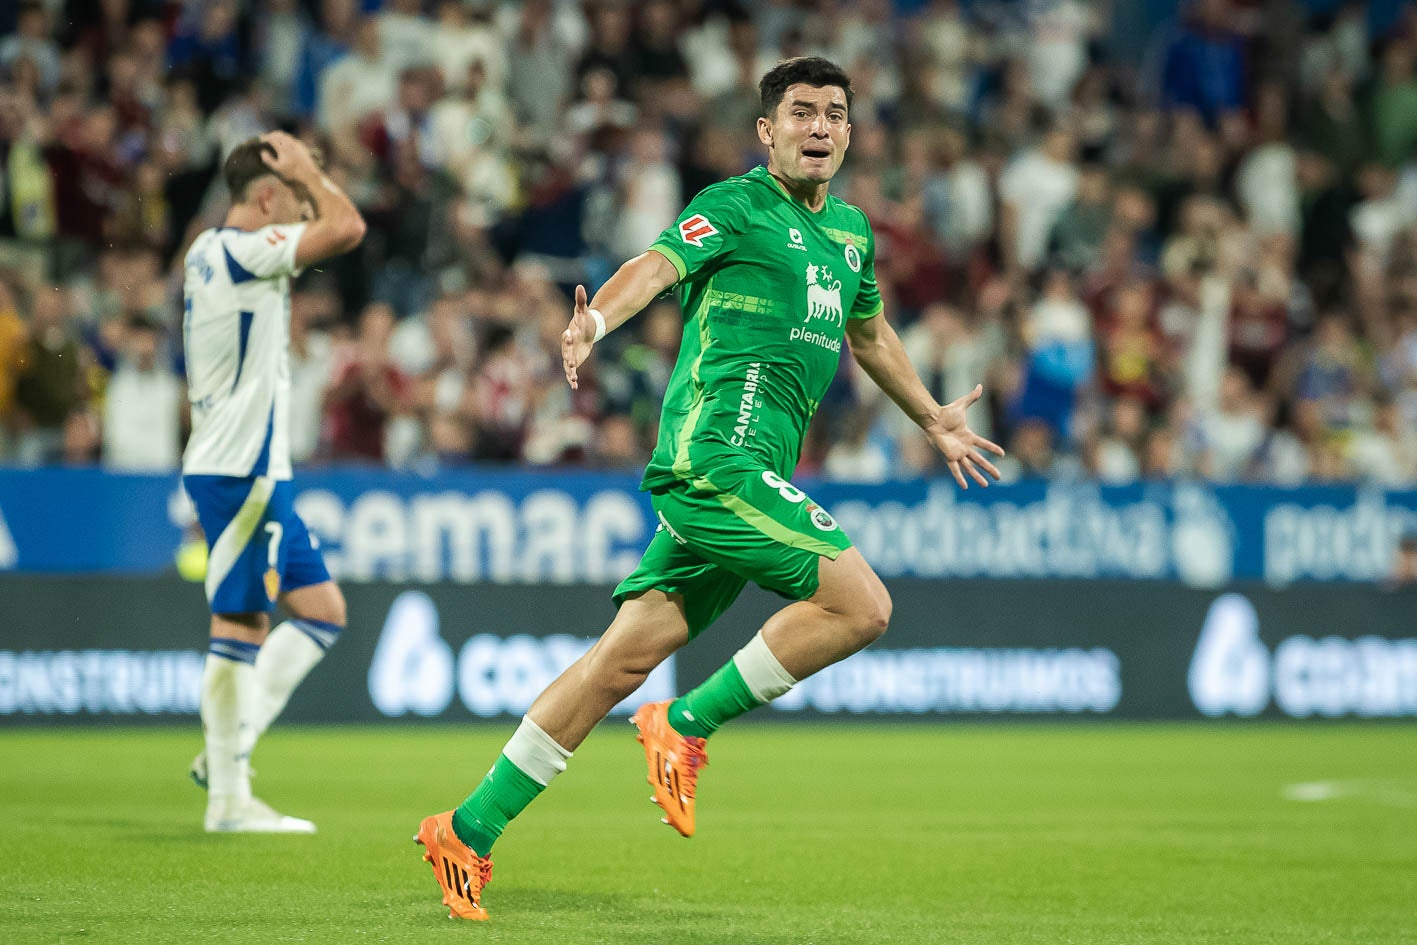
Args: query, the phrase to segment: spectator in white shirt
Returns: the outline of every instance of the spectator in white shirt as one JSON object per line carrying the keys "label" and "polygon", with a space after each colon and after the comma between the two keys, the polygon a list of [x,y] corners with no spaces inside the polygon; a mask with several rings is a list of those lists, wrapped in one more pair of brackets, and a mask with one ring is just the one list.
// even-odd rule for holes
{"label": "spectator in white shirt", "polygon": [[1149,430],[1149,425],[1145,407],[1139,399],[1123,396],[1112,401],[1107,433],[1098,443],[1096,459],[1096,473],[1099,480],[1108,484],[1126,484],[1136,481],[1142,474],[1141,457]]}
{"label": "spectator in white shirt", "polygon": [[993,228],[993,204],[988,175],[981,165],[969,155],[967,138],[961,131],[948,127],[940,133],[937,153],[938,169],[927,181],[924,189],[925,209],[930,223],[943,248],[956,263],[965,262],[974,250],[988,240]]}
{"label": "spectator in white shirt", "polygon": [[430,109],[429,122],[433,160],[453,177],[473,204],[495,214],[503,212],[516,197],[516,179],[506,155],[508,140],[515,127],[507,100],[489,81],[485,61],[475,58],[466,66],[460,94],[443,97]]}
{"label": "spectator in white shirt", "polygon": [[1072,133],[1060,126],[1048,131],[1040,146],[1019,157],[1007,167],[1000,179],[999,188],[1002,209],[1001,244],[1008,260],[1014,265],[1027,271],[1034,271],[1044,262],[1049,235],[1061,214],[1073,200],[1077,190],[1078,172],[1073,160],[1075,147]]}
{"label": "spectator in white shirt", "polygon": [[456,93],[462,90],[467,79],[469,66],[476,61],[482,63],[486,88],[502,91],[506,78],[506,66],[504,42],[489,23],[469,21],[469,8],[461,0],[444,0],[437,7],[438,20],[436,32],[432,39],[432,58],[442,77],[446,90]]}
{"label": "spectator in white shirt", "polygon": [[110,470],[138,472],[163,472],[177,469],[180,457],[180,430],[185,388],[175,373],[159,360],[159,338],[156,326],[136,316],[126,327],[122,361],[110,379],[105,397],[103,428],[103,463]]}
{"label": "spectator in white shirt", "polygon": [[679,173],[668,159],[664,133],[655,128],[643,128],[634,132],[630,142],[630,159],[622,169],[621,198],[612,249],[620,259],[629,259],[639,254],[657,238],[658,234],[674,222],[676,210],[682,203]]}
{"label": "spectator in white shirt", "polygon": [[383,110],[392,104],[396,95],[399,70],[395,68],[391,57],[385,54],[378,21],[367,17],[357,29],[352,50],[326,69],[319,79],[319,100],[317,114],[322,130],[337,136],[350,134],[365,116]]}
{"label": "spectator in white shirt", "polygon": [[329,335],[316,327],[328,317],[335,317],[338,303],[330,293],[296,292],[291,299],[290,344],[291,383],[289,437],[292,464],[309,463],[319,450],[324,392],[329,384],[335,347]]}
{"label": "spectator in white shirt", "polygon": [[1355,436],[1351,449],[1350,460],[1354,473],[1364,480],[1388,487],[1411,487],[1417,480],[1417,436],[1403,423],[1400,409],[1397,403],[1389,398],[1379,402],[1374,413],[1372,428]]}
{"label": "spectator in white shirt", "polygon": [[872,436],[877,411],[866,405],[855,409],[847,418],[840,438],[831,447],[824,461],[823,474],[826,479],[833,481],[863,483],[879,483],[891,478],[891,460],[880,439]]}
{"label": "spectator in white shirt", "polygon": [[1204,470],[1208,477],[1221,482],[1232,482],[1246,478],[1253,462],[1268,433],[1247,374],[1238,367],[1231,366],[1226,369],[1221,385],[1220,402],[1217,409],[1207,415],[1199,426],[1199,432],[1204,440]]}
{"label": "spectator in white shirt", "polygon": [[390,0],[385,11],[379,15],[378,24],[380,39],[395,73],[406,70],[435,64],[435,57],[437,29],[431,21],[423,16],[421,0]]}
{"label": "spectator in white shirt", "polygon": [[1033,86],[1039,102],[1052,109],[1061,109],[1088,63],[1087,44],[1097,28],[1091,5],[1075,0],[1035,0],[1024,5],[1028,21],[1029,39],[1027,48]]}

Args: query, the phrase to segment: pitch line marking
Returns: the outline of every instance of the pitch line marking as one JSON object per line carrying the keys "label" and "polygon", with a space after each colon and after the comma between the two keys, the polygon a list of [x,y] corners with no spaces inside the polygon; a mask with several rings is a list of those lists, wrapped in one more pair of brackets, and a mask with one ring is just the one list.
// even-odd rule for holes
{"label": "pitch line marking", "polygon": [[1395,785],[1381,781],[1346,780],[1291,783],[1283,787],[1281,794],[1285,800],[1302,803],[1316,803],[1350,798],[1364,800],[1390,807],[1417,809],[1417,791],[1406,785]]}

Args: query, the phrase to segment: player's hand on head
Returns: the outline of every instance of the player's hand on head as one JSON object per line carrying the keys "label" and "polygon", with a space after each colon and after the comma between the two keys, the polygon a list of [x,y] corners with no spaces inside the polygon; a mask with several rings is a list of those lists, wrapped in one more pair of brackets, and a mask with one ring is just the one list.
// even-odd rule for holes
{"label": "player's hand on head", "polygon": [[596,326],[590,314],[587,294],[583,285],[578,285],[575,294],[575,303],[571,320],[562,335],[562,347],[563,367],[567,381],[573,389],[578,389],[578,369],[587,359],[594,343],[596,331]]}
{"label": "player's hand on head", "polygon": [[945,457],[947,466],[960,487],[968,489],[967,476],[985,488],[990,484],[984,473],[996,480],[1000,478],[1000,471],[984,456],[985,451],[1000,456],[1006,455],[1003,448],[973,431],[968,425],[966,413],[968,408],[979,400],[983,393],[982,385],[977,385],[970,392],[942,407],[926,430],[934,444]]}
{"label": "player's hand on head", "polygon": [[315,161],[306,145],[297,138],[283,131],[273,131],[262,135],[261,140],[268,145],[274,153],[263,151],[262,158],[267,166],[280,176],[288,178],[298,176],[303,172],[317,170]]}

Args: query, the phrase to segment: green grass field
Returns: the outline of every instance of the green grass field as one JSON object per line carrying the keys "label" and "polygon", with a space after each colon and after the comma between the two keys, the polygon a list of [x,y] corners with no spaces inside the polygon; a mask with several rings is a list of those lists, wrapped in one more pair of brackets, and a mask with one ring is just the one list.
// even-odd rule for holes
{"label": "green grass field", "polygon": [[[206,836],[199,830],[204,798],[184,777],[199,738],[195,728],[2,732],[0,749],[0,943],[321,943],[430,942],[834,945],[838,943],[1284,943],[1417,943],[1417,733],[1411,726],[1060,726],[911,725],[738,726],[715,737],[699,794],[699,835],[684,841],[658,822],[630,726],[614,721],[595,733],[560,780],[507,832],[495,853],[497,871],[484,899],[490,923],[451,923],[411,837],[421,815],[453,806],[487,768],[512,726],[276,730],[256,753],[257,792],[282,810],[318,821],[317,837]],[[1316,782],[1321,800],[1286,800],[1286,785]]]}

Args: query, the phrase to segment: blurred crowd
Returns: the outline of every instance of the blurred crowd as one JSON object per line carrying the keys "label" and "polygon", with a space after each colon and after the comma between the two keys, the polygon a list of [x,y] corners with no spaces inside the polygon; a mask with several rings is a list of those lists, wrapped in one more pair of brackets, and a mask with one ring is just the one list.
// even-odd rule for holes
{"label": "blurred crowd", "polygon": [[[975,427],[1008,446],[1007,475],[1132,480],[1181,476],[1233,482],[1417,481],[1417,5],[1287,0],[1195,0],[1153,22],[1154,4],[1099,0],[643,0],[252,0],[20,0],[0,11],[0,462],[170,469],[178,465],[186,424],[179,327],[182,252],[198,231],[221,222],[227,201],[216,171],[225,152],[246,137],[281,125],[315,143],[371,224],[364,246],[298,280],[292,301],[293,445],[297,463],[364,462],[425,471],[484,461],[633,469],[647,457],[683,319],[670,296],[602,343],[574,393],[560,375],[559,340],[577,281],[592,289],[649,244],[700,188],[759,164],[757,78],[782,56],[831,56],[854,76],[853,143],[833,192],[865,209],[878,235],[877,272],[889,312],[922,376],[942,401],[984,382],[988,394]],[[846,358],[805,446],[800,472],[857,482],[940,472],[929,447]]]}

